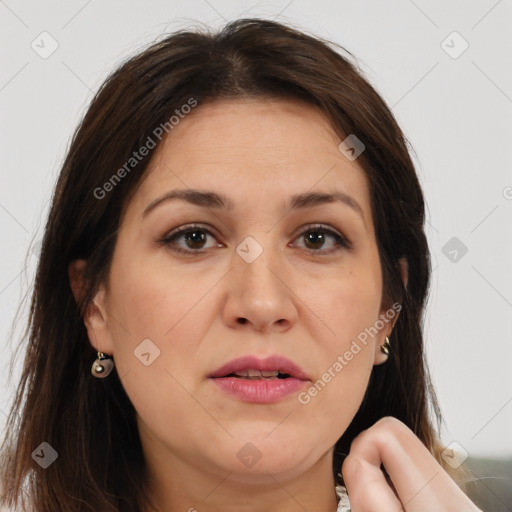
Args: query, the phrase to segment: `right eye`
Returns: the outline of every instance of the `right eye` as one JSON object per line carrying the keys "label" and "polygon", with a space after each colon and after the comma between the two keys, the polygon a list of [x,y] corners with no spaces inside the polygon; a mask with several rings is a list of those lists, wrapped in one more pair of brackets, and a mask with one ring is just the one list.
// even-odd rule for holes
{"label": "right eye", "polygon": [[[188,225],[180,227],[176,230],[171,232],[164,238],[160,240],[160,244],[168,246],[174,251],[181,253],[193,254],[199,252],[199,250],[204,249],[205,242],[209,236],[213,237],[212,233],[207,229],[199,225]],[[180,239],[181,237],[184,242],[188,246],[188,250],[177,245],[176,240]]]}

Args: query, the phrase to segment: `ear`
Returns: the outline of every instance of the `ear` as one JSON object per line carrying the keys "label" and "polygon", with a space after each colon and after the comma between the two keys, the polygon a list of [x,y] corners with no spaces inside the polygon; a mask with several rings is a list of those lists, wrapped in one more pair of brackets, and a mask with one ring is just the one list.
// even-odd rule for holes
{"label": "ear", "polygon": [[405,256],[399,259],[399,261],[401,269],[402,280],[404,284],[404,287],[407,288],[408,280],[408,262]]}
{"label": "ear", "polygon": [[[385,323],[385,327],[378,334],[375,338],[376,342],[375,347],[374,365],[380,365],[387,361],[388,356],[381,351],[381,346],[384,344],[386,337],[390,337],[390,344],[392,347],[392,342],[391,333],[398,318],[399,312],[392,308],[391,310],[388,310],[389,315],[386,315],[386,311],[381,311],[381,315],[384,315],[383,319],[389,318],[391,314],[393,315],[391,321]],[[408,279],[408,263],[406,257],[399,258],[402,280],[405,287],[407,287]]]}
{"label": "ear", "polygon": [[[83,316],[84,323],[87,330],[89,341],[92,347],[97,351],[103,352],[112,355],[114,354],[112,340],[108,326],[108,319],[105,290],[102,284],[96,293],[91,303],[87,304]],[[71,288],[77,305],[82,300],[86,292],[86,284],[83,277],[86,266],[86,260],[76,260],[71,262],[68,268],[68,274]]]}

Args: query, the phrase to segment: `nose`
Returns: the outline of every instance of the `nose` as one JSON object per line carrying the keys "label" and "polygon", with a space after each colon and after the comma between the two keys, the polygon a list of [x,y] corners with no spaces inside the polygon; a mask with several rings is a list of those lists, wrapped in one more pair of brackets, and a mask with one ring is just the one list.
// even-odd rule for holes
{"label": "nose", "polygon": [[229,327],[250,330],[267,333],[272,332],[284,332],[288,330],[297,322],[298,312],[295,302],[297,298],[293,291],[293,284],[284,269],[284,263],[279,260],[279,256],[269,249],[265,249],[254,261],[249,262],[235,253],[233,257],[233,266],[223,309],[224,320]]}

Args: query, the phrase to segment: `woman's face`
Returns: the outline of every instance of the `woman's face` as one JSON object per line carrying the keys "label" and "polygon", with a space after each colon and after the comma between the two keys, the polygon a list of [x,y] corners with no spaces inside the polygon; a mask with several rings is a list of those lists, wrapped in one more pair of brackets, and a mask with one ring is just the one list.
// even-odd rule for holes
{"label": "woman's face", "polygon": [[[225,101],[199,106],[178,123],[154,156],[142,184],[128,204],[119,231],[107,288],[96,295],[96,306],[86,321],[92,346],[113,356],[123,386],[136,410],[141,439],[147,457],[175,467],[196,464],[218,475],[229,472],[240,481],[255,481],[269,473],[293,478],[332,454],[332,447],[352,420],[362,400],[373,365],[383,361],[379,347],[391,330],[388,324],[372,337],[381,312],[382,279],[366,176],[356,161],[350,161],[337,149],[341,141],[317,110],[294,101],[263,100]],[[286,396],[264,395],[260,402],[249,401],[247,396],[228,394],[210,374],[231,360],[248,354],[260,359],[275,355],[284,356],[302,369],[309,380],[298,382],[298,388]],[[211,193],[202,200],[162,199],[172,191]],[[343,194],[344,200],[321,201],[307,200],[309,194]],[[190,232],[172,237],[174,229],[189,226]],[[252,387],[264,384],[237,378]],[[218,195],[229,205],[221,206]]]}

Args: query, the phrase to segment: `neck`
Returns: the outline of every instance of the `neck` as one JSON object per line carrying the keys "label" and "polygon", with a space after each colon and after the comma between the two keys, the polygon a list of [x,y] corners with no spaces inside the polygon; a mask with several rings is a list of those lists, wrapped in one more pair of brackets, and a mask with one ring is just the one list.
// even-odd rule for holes
{"label": "neck", "polygon": [[143,512],[162,512],[177,511],[200,512],[301,512],[308,509],[317,512],[337,512],[337,499],[332,471],[332,450],[328,451],[312,466],[302,473],[284,478],[273,475],[263,470],[255,470],[249,476],[209,465],[203,461],[192,463],[165,453],[158,457],[147,457],[149,495],[155,508],[149,508]]}

